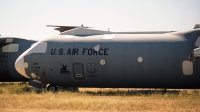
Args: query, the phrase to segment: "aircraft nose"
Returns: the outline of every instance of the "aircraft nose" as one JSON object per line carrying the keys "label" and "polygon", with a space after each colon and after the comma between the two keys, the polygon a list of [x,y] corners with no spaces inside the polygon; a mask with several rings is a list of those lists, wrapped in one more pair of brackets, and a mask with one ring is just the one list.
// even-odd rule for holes
{"label": "aircraft nose", "polygon": [[35,53],[45,53],[47,48],[47,43],[45,42],[40,41],[34,44],[27,50],[22,54],[19,56],[15,63],[15,68],[18,72],[19,73],[25,77],[30,78],[26,73],[25,70],[29,66],[27,62],[24,62],[24,57],[30,54]]}
{"label": "aircraft nose", "polygon": [[24,62],[24,56],[22,55],[19,57],[18,58],[15,63],[15,68],[17,71],[19,73],[24,76],[24,77],[29,78],[25,71],[25,67],[26,69],[28,67],[28,63],[26,62]]}

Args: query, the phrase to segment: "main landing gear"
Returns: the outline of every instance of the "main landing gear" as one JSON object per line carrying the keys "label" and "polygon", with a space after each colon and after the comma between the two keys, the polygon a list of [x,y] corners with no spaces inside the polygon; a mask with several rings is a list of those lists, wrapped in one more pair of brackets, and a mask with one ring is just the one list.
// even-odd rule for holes
{"label": "main landing gear", "polygon": [[57,91],[57,87],[54,85],[48,85],[47,87],[47,91],[52,92],[53,92],[53,93]]}
{"label": "main landing gear", "polygon": [[56,85],[49,84],[43,83],[39,81],[35,80],[29,80],[29,85],[34,88],[36,89],[40,89],[44,90],[44,87],[46,91],[47,89],[47,91],[55,93],[58,89],[58,88],[60,89],[72,91],[75,91],[73,92],[78,91],[78,87],[63,87]]}

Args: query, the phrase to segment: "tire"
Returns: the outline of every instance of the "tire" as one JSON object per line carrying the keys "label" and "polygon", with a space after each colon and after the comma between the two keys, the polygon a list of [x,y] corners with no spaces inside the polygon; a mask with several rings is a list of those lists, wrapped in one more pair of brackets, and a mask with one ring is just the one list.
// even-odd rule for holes
{"label": "tire", "polygon": [[47,91],[52,92],[53,92],[53,93],[57,91],[57,87],[53,85],[49,85],[47,88]]}

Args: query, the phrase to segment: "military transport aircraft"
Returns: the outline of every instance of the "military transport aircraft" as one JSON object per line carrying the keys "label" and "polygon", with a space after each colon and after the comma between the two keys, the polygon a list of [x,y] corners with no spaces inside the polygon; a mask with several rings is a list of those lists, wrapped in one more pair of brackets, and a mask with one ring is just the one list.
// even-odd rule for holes
{"label": "military transport aircraft", "polygon": [[[33,45],[33,44],[37,42],[39,40],[32,40],[25,38],[12,37],[8,37],[2,36],[0,34],[0,82],[14,82],[25,81],[29,81],[29,79],[25,77],[24,77],[18,73],[15,69],[15,68],[14,64],[16,60],[19,56],[20,55]],[[88,28],[90,27],[78,26],[62,26],[48,25],[48,27],[56,27],[55,30],[62,32],[72,29],[80,27],[84,28]],[[151,34],[153,33],[157,34],[156,33],[160,34],[161,33],[167,33],[165,32],[162,31],[158,32],[125,32],[128,33],[139,33],[137,34],[147,33]],[[167,32],[169,32],[168,30]],[[124,31],[123,33],[125,33]]]}
{"label": "military transport aircraft", "polygon": [[31,86],[39,88],[48,86],[47,89],[52,91],[56,91],[58,86],[63,87],[94,87],[139,88],[177,88],[181,89],[194,88],[200,88],[200,61],[198,60],[200,56],[200,24],[196,24],[194,28],[190,30],[181,32],[171,31],[141,32],[116,32],[97,30],[91,27],[77,26],[61,26],[47,25],[50,27],[57,27],[54,29],[61,32],[59,35],[50,37],[40,41],[36,41],[12,37],[0,37],[1,52],[0,53],[0,81],[28,81]]}

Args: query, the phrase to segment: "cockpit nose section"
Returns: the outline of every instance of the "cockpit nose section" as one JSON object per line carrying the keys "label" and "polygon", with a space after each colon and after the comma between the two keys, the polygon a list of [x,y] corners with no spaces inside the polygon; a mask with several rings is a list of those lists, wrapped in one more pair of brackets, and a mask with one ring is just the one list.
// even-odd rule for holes
{"label": "cockpit nose section", "polygon": [[39,41],[41,42],[38,42],[31,46],[29,49],[19,56],[15,63],[15,68],[19,73],[25,77],[30,78],[36,78],[40,73],[41,75],[42,69],[42,61],[43,59],[42,54],[46,52],[47,47],[47,43],[45,42]]}
{"label": "cockpit nose section", "polygon": [[[26,73],[25,71],[25,67],[28,67],[28,64],[27,66],[25,62],[24,64],[24,56],[21,55],[20,58],[19,56],[15,63],[15,68],[17,71],[19,73],[23,76],[27,78],[29,78]],[[24,67],[24,65],[25,65],[25,66]]]}
{"label": "cockpit nose section", "polygon": [[26,75],[30,76],[28,77],[33,79],[37,79],[39,80],[42,75],[44,71],[43,68],[43,63],[44,65],[43,60],[44,60],[43,58],[44,54],[43,56],[42,53],[36,53],[32,54],[24,56],[24,66]]}

